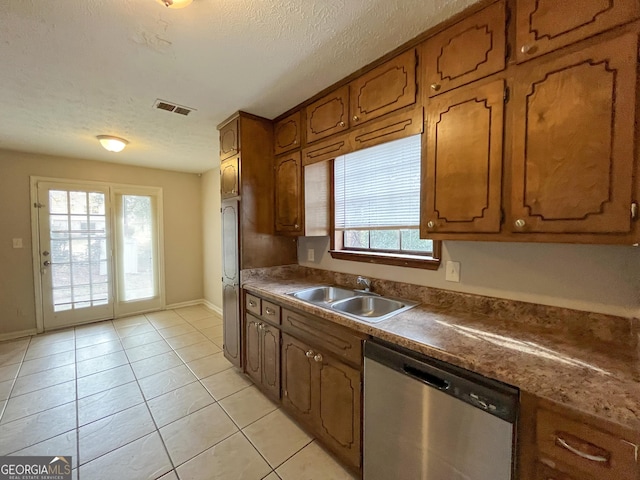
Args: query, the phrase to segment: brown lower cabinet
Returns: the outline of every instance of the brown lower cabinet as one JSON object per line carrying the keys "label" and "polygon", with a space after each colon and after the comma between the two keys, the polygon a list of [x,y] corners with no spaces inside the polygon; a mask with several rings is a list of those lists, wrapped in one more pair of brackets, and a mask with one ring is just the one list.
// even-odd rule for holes
{"label": "brown lower cabinet", "polygon": [[314,433],[339,457],[352,467],[359,469],[361,464],[361,372],[326,354],[323,350],[312,347],[305,342],[283,333],[282,356],[282,404],[292,415],[311,428]]}
{"label": "brown lower cabinet", "polygon": [[259,319],[247,312],[245,326],[245,370],[255,383],[261,386],[263,391],[273,398],[278,399],[280,395],[280,330],[276,327]]}
{"label": "brown lower cabinet", "polygon": [[261,390],[276,401],[281,401],[283,407],[293,417],[349,468],[358,473],[361,468],[362,368],[362,335],[317,317],[288,310],[255,295],[245,292],[244,341],[244,371]]}

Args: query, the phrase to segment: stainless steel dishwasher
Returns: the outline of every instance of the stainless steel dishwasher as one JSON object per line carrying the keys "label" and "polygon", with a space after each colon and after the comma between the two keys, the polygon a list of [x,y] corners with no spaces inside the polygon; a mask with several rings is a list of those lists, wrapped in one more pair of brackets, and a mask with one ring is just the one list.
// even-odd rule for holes
{"label": "stainless steel dishwasher", "polygon": [[513,478],[513,450],[518,401],[517,389],[443,362],[394,346],[368,341],[365,345],[364,376],[364,457],[363,462],[364,480],[508,480]]}

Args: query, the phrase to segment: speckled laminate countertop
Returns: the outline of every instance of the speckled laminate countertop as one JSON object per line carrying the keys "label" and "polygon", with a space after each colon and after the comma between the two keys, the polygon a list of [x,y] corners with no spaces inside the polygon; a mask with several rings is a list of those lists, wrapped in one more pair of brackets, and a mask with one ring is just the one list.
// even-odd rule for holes
{"label": "speckled laminate countertop", "polygon": [[[405,347],[515,386],[527,392],[635,430],[640,429],[640,361],[638,357],[637,338],[633,338],[627,345],[607,343],[592,335],[568,335],[566,331],[542,330],[539,325],[511,321],[507,315],[464,312],[454,303],[447,306],[424,304],[376,324],[366,323],[302,301],[286,294],[294,291],[324,284],[348,284],[327,281],[323,278],[293,275],[281,272],[277,275],[244,275],[243,288],[250,292],[288,307],[317,316],[352,329]],[[633,330],[628,334],[634,336],[638,333]],[[585,331],[589,332],[591,327],[585,325]]]}

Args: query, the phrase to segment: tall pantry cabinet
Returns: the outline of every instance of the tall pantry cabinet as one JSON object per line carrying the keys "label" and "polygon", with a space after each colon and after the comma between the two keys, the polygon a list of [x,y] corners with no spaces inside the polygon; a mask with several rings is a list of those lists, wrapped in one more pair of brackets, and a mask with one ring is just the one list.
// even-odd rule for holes
{"label": "tall pantry cabinet", "polygon": [[217,127],[220,132],[221,215],[222,243],[223,327],[225,357],[238,367],[243,366],[242,301],[240,294],[240,270],[297,263],[297,252],[295,239],[274,235],[273,125],[269,120],[242,112],[238,112]]}

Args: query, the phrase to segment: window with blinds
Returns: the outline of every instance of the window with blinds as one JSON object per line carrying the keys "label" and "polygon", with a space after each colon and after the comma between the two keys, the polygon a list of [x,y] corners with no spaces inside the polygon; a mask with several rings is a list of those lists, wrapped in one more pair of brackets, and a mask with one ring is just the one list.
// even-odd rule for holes
{"label": "window with blinds", "polygon": [[343,250],[351,250],[414,254],[425,256],[431,256],[433,252],[433,241],[419,239],[421,136],[416,135],[338,157],[334,162],[334,213],[335,231],[343,233]]}

